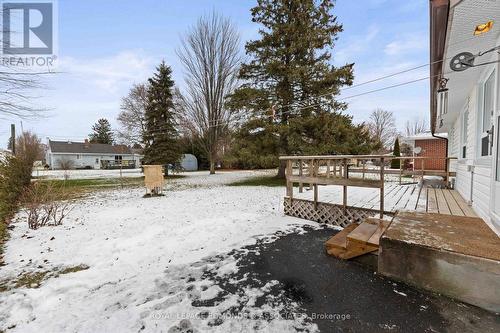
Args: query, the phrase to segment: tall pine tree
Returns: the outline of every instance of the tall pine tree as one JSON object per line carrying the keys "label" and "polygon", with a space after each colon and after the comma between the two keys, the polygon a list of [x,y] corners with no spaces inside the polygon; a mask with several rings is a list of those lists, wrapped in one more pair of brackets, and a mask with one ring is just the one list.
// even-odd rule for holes
{"label": "tall pine tree", "polygon": [[[258,0],[258,5],[251,10],[253,21],[261,24],[260,39],[248,42],[245,48],[252,60],[241,67],[240,78],[246,83],[234,93],[229,104],[235,110],[243,111],[249,122],[242,128],[246,153],[251,155],[261,153],[258,147],[261,142],[254,134],[258,132],[258,137],[274,140],[275,151],[271,152],[272,156],[261,158],[268,161],[270,157],[277,163],[279,154],[317,154],[368,153],[371,142],[368,133],[362,125],[353,125],[351,117],[342,114],[348,105],[335,100],[341,86],[353,84],[353,63],[337,68],[331,64],[331,51],[342,27],[332,13],[334,0]],[[284,177],[284,165],[280,164],[278,176]]]}
{"label": "tall pine tree", "polygon": [[[398,157],[402,156],[401,155],[400,148],[399,139],[397,136],[394,143],[393,156]],[[399,169],[401,160],[397,159],[393,159],[392,161],[391,159],[391,168],[395,169]]]}
{"label": "tall pine tree", "polygon": [[92,143],[109,144],[113,144],[114,140],[112,131],[111,126],[108,120],[104,118],[100,118],[95,125],[94,123],[92,128],[93,132],[89,136],[90,142]]}
{"label": "tall pine tree", "polygon": [[145,114],[145,128],[144,141],[145,145],[144,154],[144,164],[174,164],[180,161],[181,157],[181,151],[178,138],[178,132],[176,128],[173,95],[174,82],[171,77],[172,69],[163,62],[156,68],[156,72],[152,77],[148,79],[149,85],[147,93],[147,102]]}

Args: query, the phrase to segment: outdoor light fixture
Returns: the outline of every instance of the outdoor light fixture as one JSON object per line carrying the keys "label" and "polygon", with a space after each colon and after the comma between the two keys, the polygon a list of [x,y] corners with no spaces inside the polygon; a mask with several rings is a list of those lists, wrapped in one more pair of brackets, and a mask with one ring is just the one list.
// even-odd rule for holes
{"label": "outdoor light fixture", "polygon": [[437,90],[438,110],[438,114],[441,116],[447,114],[448,108],[448,88],[446,88],[447,83],[449,79],[445,78],[440,78],[439,81],[439,89]]}
{"label": "outdoor light fixture", "polygon": [[480,35],[489,31],[490,31],[493,25],[493,21],[489,21],[483,24],[480,24],[476,26],[473,34],[476,35]]}

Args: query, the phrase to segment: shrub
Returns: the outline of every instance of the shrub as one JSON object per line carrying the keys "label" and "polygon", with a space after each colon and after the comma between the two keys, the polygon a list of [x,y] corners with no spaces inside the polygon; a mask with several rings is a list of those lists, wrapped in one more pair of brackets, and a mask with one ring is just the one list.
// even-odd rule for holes
{"label": "shrub", "polygon": [[15,156],[9,155],[0,158],[0,254],[2,250],[2,245],[7,236],[7,225],[12,217],[15,213],[18,207],[19,200],[25,188],[30,184],[33,165],[34,161],[40,157],[42,153],[40,139],[35,135],[26,131],[16,139],[16,144],[17,150]]}
{"label": "shrub", "polygon": [[30,229],[37,229],[44,226],[54,226],[61,225],[64,219],[72,209],[72,206],[63,188],[55,186],[53,183],[47,182],[44,183],[36,182],[27,188],[22,198],[23,210],[26,212],[28,225]]}

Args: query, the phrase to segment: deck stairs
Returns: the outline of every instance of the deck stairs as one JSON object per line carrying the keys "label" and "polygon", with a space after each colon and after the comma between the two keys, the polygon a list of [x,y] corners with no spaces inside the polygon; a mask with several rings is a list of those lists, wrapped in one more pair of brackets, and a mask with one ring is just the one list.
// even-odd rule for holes
{"label": "deck stairs", "polygon": [[377,251],[379,247],[379,241],[381,236],[390,225],[391,221],[387,220],[372,218],[367,218],[361,223],[353,223],[349,225],[329,239],[325,244],[325,247],[328,254],[346,260],[357,257],[364,254]]}

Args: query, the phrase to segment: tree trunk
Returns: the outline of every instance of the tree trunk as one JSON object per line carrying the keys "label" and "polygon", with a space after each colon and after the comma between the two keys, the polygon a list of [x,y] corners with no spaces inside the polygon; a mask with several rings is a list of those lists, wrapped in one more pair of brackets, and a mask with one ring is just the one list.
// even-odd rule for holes
{"label": "tree trunk", "polygon": [[282,160],[280,160],[280,162],[278,170],[277,178],[279,178],[284,179],[285,177],[286,165],[286,161]]}
{"label": "tree trunk", "polygon": [[215,170],[216,154],[212,152],[211,152],[209,156],[210,168],[210,174],[215,174]]}
{"label": "tree trunk", "polygon": [[210,174],[215,174],[215,161],[211,159],[210,160]]}

